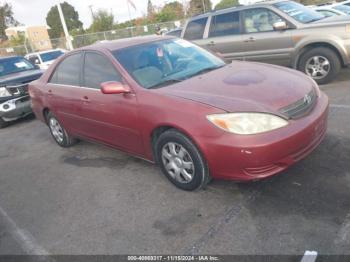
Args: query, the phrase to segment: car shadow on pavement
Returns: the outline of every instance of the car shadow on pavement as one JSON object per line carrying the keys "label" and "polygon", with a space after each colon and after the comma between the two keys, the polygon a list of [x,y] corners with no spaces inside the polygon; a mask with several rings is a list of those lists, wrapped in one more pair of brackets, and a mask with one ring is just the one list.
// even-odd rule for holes
{"label": "car shadow on pavement", "polygon": [[[348,247],[350,243],[350,232],[344,231],[348,227],[350,212],[350,139],[334,135],[329,133],[318,148],[309,156],[286,171],[271,178],[251,183],[241,183],[237,184],[239,190],[243,197],[242,203],[235,203],[242,206],[240,212],[233,216],[229,214],[221,230],[221,234],[234,234],[245,228],[240,246],[246,245],[247,249],[252,248],[249,252],[265,253],[288,254],[298,252],[302,253],[308,248],[319,251],[324,254],[349,253]],[[229,190],[231,182],[215,181],[208,186]],[[232,245],[232,250],[238,248]]]}

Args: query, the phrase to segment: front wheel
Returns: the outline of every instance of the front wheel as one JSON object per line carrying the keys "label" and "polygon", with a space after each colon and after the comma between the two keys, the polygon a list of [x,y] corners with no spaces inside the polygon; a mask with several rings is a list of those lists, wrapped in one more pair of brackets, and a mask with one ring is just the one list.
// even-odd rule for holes
{"label": "front wheel", "polygon": [[192,191],[204,187],[210,179],[209,172],[206,161],[200,152],[191,140],[183,134],[174,129],[171,129],[161,134],[156,143],[156,149],[157,159],[162,171],[169,180],[177,187],[184,190]]}
{"label": "front wheel", "polygon": [[328,48],[322,47],[317,47],[310,50],[301,55],[298,65],[298,70],[303,72],[315,80],[319,84],[325,84],[330,82],[336,77],[339,72],[341,67],[341,63],[339,58],[337,54],[332,50]]}
{"label": "front wheel", "polygon": [[76,139],[69,135],[60,123],[53,113],[49,112],[47,116],[47,120],[50,131],[52,136],[56,142],[56,143],[62,147],[69,147],[75,144],[76,143]]}
{"label": "front wheel", "polygon": [[0,129],[6,127],[8,124],[8,122],[4,121],[0,116]]}

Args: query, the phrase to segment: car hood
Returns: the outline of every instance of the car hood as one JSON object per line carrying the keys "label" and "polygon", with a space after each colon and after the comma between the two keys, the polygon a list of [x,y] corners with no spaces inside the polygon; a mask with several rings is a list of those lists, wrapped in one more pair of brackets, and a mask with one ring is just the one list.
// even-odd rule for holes
{"label": "car hood", "polygon": [[290,69],[271,65],[249,62],[234,62],[229,65],[211,72],[197,76],[173,85],[158,89],[158,91],[165,94],[195,101],[221,109],[228,112],[245,112],[249,111],[279,114],[279,110],[299,100],[312,90],[314,84],[308,77],[301,73]]}
{"label": "car hood", "polygon": [[3,85],[14,84],[18,84],[27,83],[35,80],[39,78],[43,73],[43,71],[39,69],[34,69],[36,70],[28,70],[11,74],[2,76],[0,78],[0,85],[5,86]]}

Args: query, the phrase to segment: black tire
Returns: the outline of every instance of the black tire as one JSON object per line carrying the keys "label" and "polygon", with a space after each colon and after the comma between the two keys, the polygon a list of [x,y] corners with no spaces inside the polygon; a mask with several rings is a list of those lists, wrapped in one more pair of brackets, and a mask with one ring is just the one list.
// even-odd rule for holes
{"label": "black tire", "polygon": [[[298,66],[298,70],[303,72],[311,77],[319,84],[325,84],[330,82],[336,77],[339,72],[341,68],[341,62],[337,54],[332,50],[326,47],[316,47],[318,48],[313,48],[309,50],[302,54],[299,60]],[[329,67],[325,67],[329,70],[328,74],[323,77],[319,76],[320,78],[311,76],[306,67],[308,63],[308,61],[314,57],[318,57],[316,56],[326,58],[329,62]],[[310,71],[313,69],[309,69]]]}
{"label": "black tire", "polygon": [[[156,160],[165,176],[177,187],[184,190],[191,191],[199,189],[204,187],[210,180],[210,176],[208,166],[206,161],[198,149],[192,141],[186,136],[178,131],[174,129],[169,129],[160,135],[156,142],[155,147]],[[166,168],[162,156],[162,151],[165,146],[170,143],[174,143],[182,147],[186,150],[187,157],[189,157],[193,164],[194,168],[192,175],[192,179],[188,182],[180,182],[173,178]]]}
{"label": "black tire", "polygon": [[9,123],[5,121],[0,117],[0,129],[5,127],[8,126]]}
{"label": "black tire", "polygon": [[[77,141],[75,138],[69,135],[59,121],[52,112],[50,112],[46,115],[48,127],[49,125],[50,132],[53,138],[58,145],[62,147],[69,147],[74,145]],[[61,134],[62,136],[62,140],[58,139],[57,136],[55,136],[52,125],[51,126],[51,121],[56,121],[61,129],[62,130]]]}

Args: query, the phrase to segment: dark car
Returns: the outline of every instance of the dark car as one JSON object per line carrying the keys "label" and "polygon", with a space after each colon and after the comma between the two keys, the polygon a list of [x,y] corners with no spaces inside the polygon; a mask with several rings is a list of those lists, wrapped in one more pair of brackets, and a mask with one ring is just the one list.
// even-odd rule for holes
{"label": "dark car", "polygon": [[182,29],[183,28],[178,28],[171,30],[164,34],[166,35],[179,37],[179,38],[181,37]]}
{"label": "dark car", "polygon": [[30,99],[27,87],[28,83],[39,78],[42,74],[42,70],[41,70],[24,58],[19,56],[14,56],[10,57],[6,57],[0,58],[0,128],[5,127],[10,122],[26,116],[32,112],[30,104]]}
{"label": "dark car", "polygon": [[169,180],[181,189],[192,190],[205,186],[210,177],[243,181],[259,180],[280,172],[309,154],[322,140],[325,135],[327,124],[328,98],[311,78],[298,71],[272,65],[244,62],[224,63],[222,59],[185,40],[167,36],[151,36],[105,42],[73,51],[59,58],[39,80],[32,82],[29,86],[33,109],[38,118],[48,124],[53,138],[61,147],[73,146],[76,138],[87,139],[118,148],[144,159],[158,163]]}

